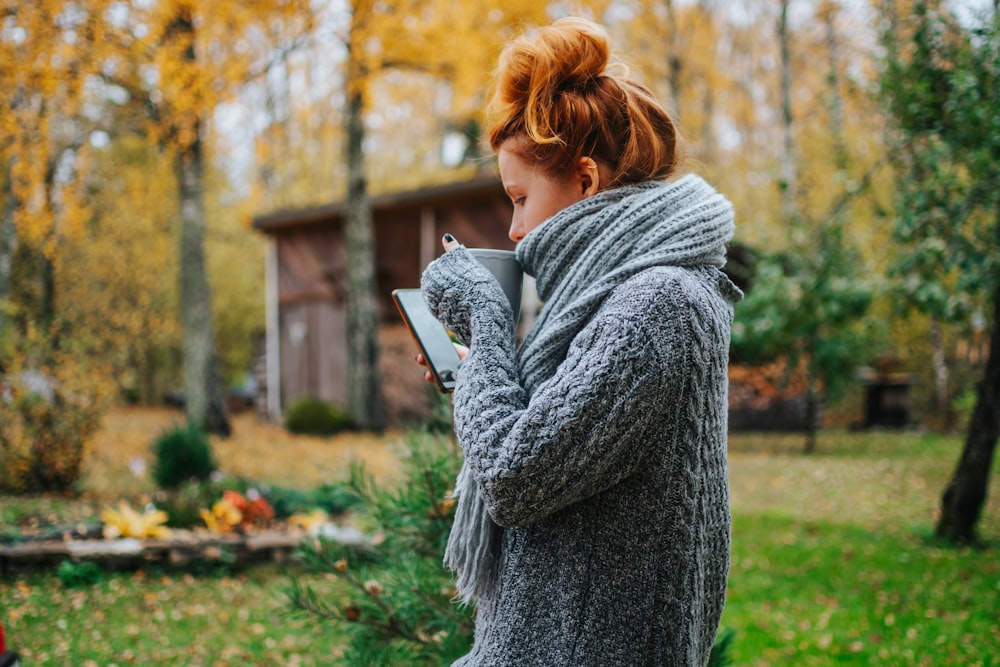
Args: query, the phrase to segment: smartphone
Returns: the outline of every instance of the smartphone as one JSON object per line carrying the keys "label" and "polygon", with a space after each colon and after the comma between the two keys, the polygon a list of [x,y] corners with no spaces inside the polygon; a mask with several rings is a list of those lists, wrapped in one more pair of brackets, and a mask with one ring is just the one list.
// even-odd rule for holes
{"label": "smartphone", "polygon": [[392,292],[393,299],[409,331],[417,343],[440,391],[445,392],[453,392],[460,358],[446,329],[433,315],[427,307],[419,289],[397,289]]}

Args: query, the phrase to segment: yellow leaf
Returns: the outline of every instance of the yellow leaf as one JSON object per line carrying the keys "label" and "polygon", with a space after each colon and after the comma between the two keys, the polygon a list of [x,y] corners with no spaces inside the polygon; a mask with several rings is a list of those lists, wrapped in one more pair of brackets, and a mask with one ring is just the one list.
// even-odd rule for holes
{"label": "yellow leaf", "polygon": [[215,502],[210,512],[203,509],[199,511],[209,530],[215,533],[225,533],[232,532],[242,521],[243,516],[242,512],[226,499]]}
{"label": "yellow leaf", "polygon": [[103,532],[106,538],[123,537],[132,537],[141,539],[152,538],[164,538],[170,535],[170,529],[163,525],[168,519],[167,513],[159,510],[152,510],[139,513],[122,500],[118,510],[108,508],[102,512],[101,517],[105,524]]}
{"label": "yellow leaf", "polygon": [[313,535],[318,533],[320,526],[328,520],[328,515],[323,509],[315,509],[308,514],[298,513],[291,516],[287,520],[290,525],[298,527]]}

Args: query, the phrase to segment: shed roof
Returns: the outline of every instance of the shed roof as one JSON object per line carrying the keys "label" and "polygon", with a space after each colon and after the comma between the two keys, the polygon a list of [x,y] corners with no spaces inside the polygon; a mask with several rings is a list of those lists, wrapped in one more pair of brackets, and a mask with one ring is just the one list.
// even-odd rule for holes
{"label": "shed roof", "polygon": [[[502,184],[496,175],[483,175],[466,180],[404,191],[380,194],[372,197],[371,202],[373,213],[387,212],[396,209],[429,206],[433,206],[445,201],[454,202],[455,200],[481,196],[502,191]],[[252,224],[254,228],[264,233],[275,233],[289,228],[340,221],[345,215],[347,208],[345,200],[332,203],[297,209],[287,209],[253,217]]]}

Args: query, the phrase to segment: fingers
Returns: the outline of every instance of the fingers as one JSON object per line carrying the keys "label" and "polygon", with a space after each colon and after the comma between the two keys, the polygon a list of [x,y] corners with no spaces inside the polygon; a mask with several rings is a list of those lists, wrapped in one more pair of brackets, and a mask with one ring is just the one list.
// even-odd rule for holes
{"label": "fingers", "polygon": [[458,343],[453,343],[453,344],[458,355],[460,360],[464,360],[467,355],[469,351],[468,347],[465,346]]}
{"label": "fingers", "polygon": [[442,242],[444,248],[447,253],[454,249],[460,246],[460,243],[449,233],[445,233],[443,237]]}
{"label": "fingers", "polygon": [[[427,363],[425,358],[422,353],[418,353],[415,358],[417,363],[422,366],[427,367]],[[425,381],[433,383],[435,380],[432,371],[428,370],[424,374]]]}

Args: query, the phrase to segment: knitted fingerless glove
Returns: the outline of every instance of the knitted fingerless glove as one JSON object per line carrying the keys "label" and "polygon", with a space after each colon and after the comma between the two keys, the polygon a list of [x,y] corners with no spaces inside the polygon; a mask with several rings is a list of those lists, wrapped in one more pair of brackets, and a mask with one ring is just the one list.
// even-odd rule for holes
{"label": "knitted fingerless glove", "polygon": [[438,258],[427,267],[421,278],[421,288],[425,301],[433,315],[468,345],[474,345],[478,334],[493,337],[501,337],[506,334],[513,338],[514,319],[511,307],[498,281],[483,265],[473,258],[463,245]]}

